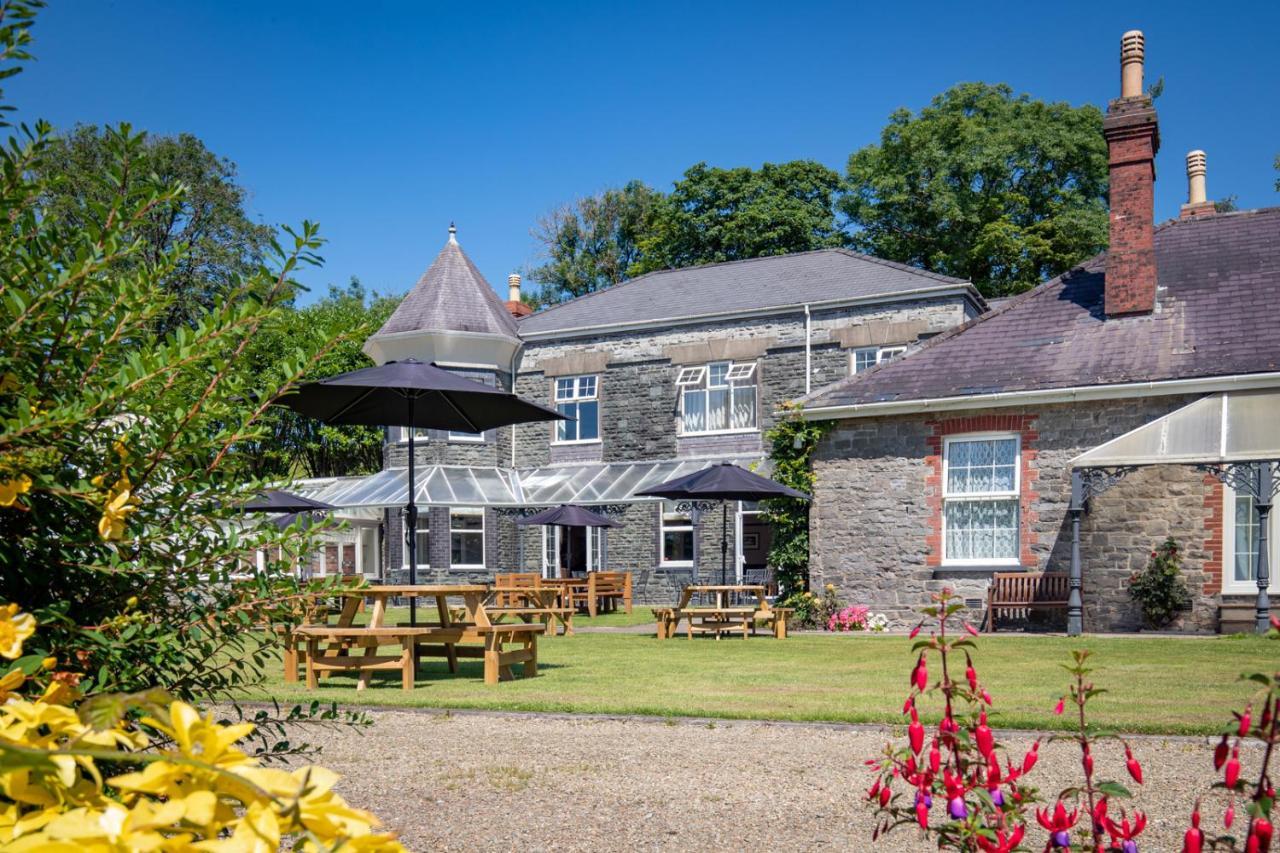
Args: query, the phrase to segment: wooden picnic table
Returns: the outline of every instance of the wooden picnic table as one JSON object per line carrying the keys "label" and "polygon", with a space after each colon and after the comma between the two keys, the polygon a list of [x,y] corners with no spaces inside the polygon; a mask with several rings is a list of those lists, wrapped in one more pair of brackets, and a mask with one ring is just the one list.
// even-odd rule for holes
{"label": "wooden picnic table", "polygon": [[[654,608],[658,639],[667,639],[673,635],[681,619],[686,620],[687,636],[691,639],[695,633],[712,633],[718,640],[725,631],[741,629],[744,638],[754,633],[756,621],[762,621],[771,626],[776,638],[783,639],[787,636],[786,625],[791,608],[775,608],[768,602],[765,585],[745,584],[686,585],[676,608]],[[693,604],[694,596],[711,597],[712,604]]]}
{"label": "wooden picnic table", "polygon": [[[513,677],[510,668],[513,663],[524,663],[525,676],[536,675],[536,635],[545,630],[542,624],[504,624],[491,618],[484,605],[490,587],[477,584],[449,585],[386,585],[323,593],[345,597],[336,625],[304,625],[294,632],[308,639],[308,685],[312,687],[316,678],[313,672],[323,673],[337,669],[356,669],[360,672],[357,690],[366,689],[372,669],[400,666],[403,658],[392,661],[375,660],[378,646],[393,643],[411,644],[414,667],[421,656],[444,656],[451,672],[457,672],[458,657],[479,657],[484,659],[484,679],[487,684]],[[398,597],[435,599],[438,619],[411,626],[386,626],[385,621],[388,602]],[[367,627],[352,624],[363,600],[373,599]],[[463,599],[463,607],[457,619],[449,604],[450,597]],[[286,650],[286,680],[298,680],[296,654],[290,679],[288,654]],[[508,652],[503,647],[508,643],[519,643],[521,648]],[[347,653],[354,647],[364,650],[358,659]],[[329,648],[320,654],[318,644],[327,640]],[[483,642],[483,647],[466,646],[468,642]],[[411,689],[411,680],[406,676],[406,689]],[[291,639],[285,649],[295,644]]]}
{"label": "wooden picnic table", "polygon": [[488,590],[483,609],[492,622],[501,623],[506,617],[515,617],[526,623],[530,623],[537,619],[545,626],[547,636],[555,636],[557,623],[561,624],[565,637],[573,634],[572,618],[574,611],[572,605],[560,604],[560,592],[557,588],[516,586],[494,586]]}

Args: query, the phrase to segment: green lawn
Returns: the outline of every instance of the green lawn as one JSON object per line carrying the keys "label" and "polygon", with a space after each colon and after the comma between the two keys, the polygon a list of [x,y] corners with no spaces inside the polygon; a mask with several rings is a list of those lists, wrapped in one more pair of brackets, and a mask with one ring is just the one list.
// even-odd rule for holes
{"label": "green lawn", "polygon": [[[443,661],[425,660],[414,692],[402,692],[398,672],[377,673],[369,690],[356,693],[354,676],[334,675],[312,693],[301,684],[285,685],[277,669],[264,691],[245,697],[250,700],[273,696],[285,702],[315,699],[351,704],[453,708],[891,723],[898,723],[912,660],[904,637],[797,635],[781,642],[768,637],[657,641],[651,634],[583,634],[540,641],[540,677],[485,687],[479,661],[461,661],[459,675],[449,675]],[[1097,685],[1111,691],[1096,700],[1096,723],[1127,732],[1199,734],[1216,731],[1250,691],[1238,678],[1240,672],[1273,669],[1280,665],[1280,643],[1250,637],[1178,639],[1002,635],[980,640],[975,665],[994,698],[997,724],[1003,727],[1049,729],[1063,724],[1050,710],[1067,682],[1061,667],[1071,649],[1086,647],[1094,652]]]}

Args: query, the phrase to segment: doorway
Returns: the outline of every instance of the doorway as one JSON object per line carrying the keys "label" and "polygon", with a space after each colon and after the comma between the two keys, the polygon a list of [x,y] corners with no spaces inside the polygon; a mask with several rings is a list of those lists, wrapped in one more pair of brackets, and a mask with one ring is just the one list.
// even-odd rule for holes
{"label": "doorway", "polygon": [[739,502],[735,520],[735,549],[736,583],[769,585],[772,581],[768,565],[768,555],[771,547],[772,535],[772,526],[764,517],[757,502]]}
{"label": "doorway", "polygon": [[552,578],[580,577],[591,571],[604,570],[608,536],[603,528],[544,526],[542,530],[543,542],[543,577]]}

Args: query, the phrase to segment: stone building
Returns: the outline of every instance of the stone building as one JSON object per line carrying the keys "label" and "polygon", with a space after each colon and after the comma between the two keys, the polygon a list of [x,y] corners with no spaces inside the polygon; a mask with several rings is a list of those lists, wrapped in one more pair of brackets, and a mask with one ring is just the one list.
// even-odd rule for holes
{"label": "stone building", "polygon": [[[1142,34],[1127,33],[1123,47],[1123,95],[1111,103],[1103,125],[1111,163],[1110,251],[923,344],[906,357],[853,376],[805,397],[806,417],[837,421],[817,454],[811,538],[811,580],[835,583],[849,598],[906,623],[932,592],[949,585],[980,608],[993,572],[1068,569],[1071,558],[1072,469],[1081,455],[1208,395],[1280,387],[1280,346],[1268,315],[1280,295],[1280,208],[1219,214],[1205,197],[1203,151],[1188,155],[1189,200],[1178,219],[1155,226],[1152,198],[1159,137],[1155,109],[1141,88]],[[1185,465],[1141,466],[1090,501],[1079,522],[1085,630],[1131,630],[1141,626],[1141,611],[1128,593],[1128,579],[1167,536],[1180,543],[1194,601],[1177,625],[1187,631],[1248,629],[1258,542],[1252,498],[1223,485],[1219,478]]]}
{"label": "stone building", "polygon": [[[519,277],[509,280],[510,298],[504,304],[462,250],[451,228],[448,244],[381,330],[364,347],[377,362],[413,357],[516,392],[525,399],[556,407],[572,419],[561,423],[520,425],[473,436],[422,430],[415,438],[418,478],[420,581],[488,580],[497,571],[520,569],[558,575],[600,569],[631,570],[640,600],[669,601],[683,582],[720,576],[721,510],[702,516],[674,504],[635,496],[635,492],[724,459],[748,466],[765,462],[764,434],[774,422],[779,405],[848,374],[886,362],[986,310],[986,303],[971,284],[836,248],[655,273],[531,314],[519,300]],[[405,503],[406,434],[394,428],[387,433],[384,470],[373,476],[312,484],[310,494],[353,512],[382,512],[382,577],[399,580],[406,575],[400,507]],[[729,506],[730,577],[766,580],[770,532],[753,505]],[[515,518],[560,503],[577,503],[607,513],[625,525],[599,536],[596,530],[516,527]]]}

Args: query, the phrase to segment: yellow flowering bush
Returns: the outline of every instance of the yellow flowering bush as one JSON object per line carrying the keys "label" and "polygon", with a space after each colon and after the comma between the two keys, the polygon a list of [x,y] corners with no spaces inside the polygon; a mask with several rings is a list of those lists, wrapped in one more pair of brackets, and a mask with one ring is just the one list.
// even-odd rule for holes
{"label": "yellow flowering bush", "polygon": [[[349,805],[332,790],[338,776],[327,768],[310,766],[292,770],[265,767],[235,746],[255,730],[253,723],[224,725],[157,690],[134,695],[100,694],[70,708],[75,691],[54,679],[38,699],[24,699],[17,693],[29,680],[17,667],[0,679],[0,848],[9,851],[275,851],[286,841],[301,851],[403,851],[393,835],[376,832],[376,817]],[[0,625],[7,625],[5,658],[21,657],[23,641],[35,631],[34,620],[11,604],[0,607]]]}

